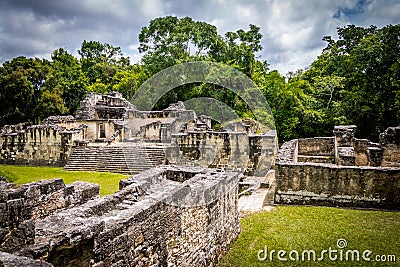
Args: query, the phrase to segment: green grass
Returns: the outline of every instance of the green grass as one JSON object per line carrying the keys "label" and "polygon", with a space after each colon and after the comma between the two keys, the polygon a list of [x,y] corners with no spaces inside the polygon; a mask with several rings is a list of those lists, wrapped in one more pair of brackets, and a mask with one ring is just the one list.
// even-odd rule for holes
{"label": "green grass", "polygon": [[121,174],[102,172],[77,172],[65,171],[59,167],[40,167],[24,166],[4,165],[0,165],[0,175],[6,177],[7,181],[12,182],[19,185],[44,179],[47,180],[55,178],[62,178],[66,184],[68,184],[77,181],[85,181],[100,184],[100,196],[111,194],[118,190],[119,182],[122,179],[129,177],[130,176]]}
{"label": "green grass", "polygon": [[[280,206],[272,212],[260,212],[241,219],[242,231],[238,238],[232,243],[231,248],[221,261],[220,266],[233,266],[237,267],[246,266],[375,266],[399,266],[400,262],[400,212],[393,212],[358,210],[323,207],[289,206]],[[300,258],[302,250],[315,250],[318,258],[322,250],[338,249],[336,241],[343,237],[347,242],[347,247],[343,249],[344,253],[348,250],[357,250],[361,253],[367,249],[372,251],[372,260],[377,255],[385,255],[394,254],[397,258],[397,264],[393,263],[378,264],[377,262],[368,262],[360,260],[360,262],[348,261],[331,261],[326,253],[322,262],[302,261],[292,261],[282,262],[278,260],[275,252],[272,263],[269,259],[261,262],[257,257],[258,251],[264,249],[266,245],[269,251],[274,250],[284,250],[288,253],[293,250],[300,251]]]}

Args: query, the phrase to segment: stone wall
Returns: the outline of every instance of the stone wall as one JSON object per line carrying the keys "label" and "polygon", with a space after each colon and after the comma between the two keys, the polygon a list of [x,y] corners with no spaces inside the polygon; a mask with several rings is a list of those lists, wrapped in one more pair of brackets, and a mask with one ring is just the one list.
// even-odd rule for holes
{"label": "stone wall", "polygon": [[290,204],[308,204],[342,206],[399,209],[400,195],[400,127],[390,127],[381,135],[379,144],[365,139],[354,138],[356,126],[335,126],[334,133],[336,137],[328,138],[312,138],[292,140],[282,145],[276,161],[276,189],[275,202]]}
{"label": "stone wall", "polygon": [[275,137],[274,133],[267,135],[249,135],[244,132],[221,132],[206,131],[202,132],[189,132],[181,134],[172,134],[172,145],[167,149],[166,154],[168,161],[173,164],[188,166],[200,166],[241,172],[247,175],[264,176],[274,163],[275,149]]}
{"label": "stone wall", "polygon": [[381,154],[382,158],[381,162],[381,166],[394,167],[400,168],[400,126],[398,127],[390,127],[383,132],[380,136],[380,144],[385,147],[385,148]]}
{"label": "stone wall", "polygon": [[335,159],[335,139],[332,137],[318,137],[316,138],[302,138],[298,139],[298,143],[297,160],[300,162],[329,163],[334,163]]}
{"label": "stone wall", "polygon": [[125,115],[124,120],[124,127],[125,127],[123,139],[128,141],[137,139],[138,140],[150,142],[170,142],[171,137],[171,133],[179,133],[183,125],[195,119],[196,115],[193,110],[178,110],[166,109],[161,111],[148,111],[128,110]]}
{"label": "stone wall", "polygon": [[51,267],[54,265],[38,260],[34,260],[30,258],[16,255],[0,251],[0,267],[17,267],[21,266],[38,267]]}
{"label": "stone wall", "polygon": [[[20,259],[35,259],[57,266],[215,266],[223,252],[227,250],[229,244],[239,233],[240,229],[238,209],[238,193],[237,182],[241,177],[236,173],[227,173],[212,169],[163,166],[146,171],[120,182],[120,189],[115,194],[90,200],[85,203],[49,215],[39,220],[29,220],[31,233],[27,242],[12,250],[14,257],[28,257]],[[0,258],[9,262],[12,255],[1,253]],[[37,262],[31,261],[32,266],[45,266]],[[54,184],[60,184],[59,179]]]}
{"label": "stone wall", "polygon": [[276,170],[276,180],[275,203],[286,204],[297,204],[338,206],[397,209],[400,208],[400,168],[381,168],[367,167],[341,166],[330,164],[302,163],[278,163]]}
{"label": "stone wall", "polygon": [[19,186],[4,181],[0,181],[0,251],[10,252],[14,252],[29,244],[33,244],[35,235],[35,221],[44,218],[49,215],[85,202],[99,195],[99,186],[97,185],[85,182],[77,182],[65,185],[61,178],[60,179],[44,180]]}
{"label": "stone wall", "polygon": [[130,102],[123,98],[121,93],[117,92],[111,92],[107,94],[94,93],[90,93],[80,102],[80,106],[75,115],[75,119],[84,121],[86,120],[101,119],[105,120],[114,119],[122,119],[127,109],[136,109]]}
{"label": "stone wall", "polygon": [[0,154],[0,163],[3,164],[30,165],[41,165],[64,166],[73,150],[73,140],[84,140],[84,127],[83,125],[79,128],[69,131],[54,125],[33,125],[35,126],[30,126],[23,130],[15,130],[8,132],[2,132],[0,140],[1,151]]}

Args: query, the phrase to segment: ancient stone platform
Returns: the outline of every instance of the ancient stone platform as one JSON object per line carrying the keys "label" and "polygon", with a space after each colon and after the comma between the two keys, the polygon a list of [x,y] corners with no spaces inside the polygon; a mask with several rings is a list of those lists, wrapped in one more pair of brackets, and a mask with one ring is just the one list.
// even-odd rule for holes
{"label": "ancient stone platform", "polygon": [[214,169],[187,167],[161,166],[138,174],[120,182],[120,189],[115,194],[99,198],[93,194],[95,187],[88,183],[65,186],[60,179],[29,184],[19,187],[2,181],[0,191],[0,206],[7,213],[1,217],[0,246],[0,262],[5,266],[15,266],[19,263],[25,263],[29,266],[187,266],[211,266],[215,265],[232,240],[236,238],[240,230],[238,207],[238,181],[241,177],[236,173],[223,172]]}

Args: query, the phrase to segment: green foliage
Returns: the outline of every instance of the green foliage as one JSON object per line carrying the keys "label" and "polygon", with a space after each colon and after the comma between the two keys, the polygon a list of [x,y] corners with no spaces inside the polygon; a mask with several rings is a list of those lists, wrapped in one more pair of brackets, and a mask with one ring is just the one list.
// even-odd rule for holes
{"label": "green foliage", "polygon": [[139,35],[140,46],[138,52],[145,53],[142,60],[149,75],[150,76],[168,67],[184,62],[196,60],[204,60],[211,46],[216,43],[218,36],[216,27],[207,23],[194,21],[189,16],[181,19],[171,16],[157,18],[152,20],[148,26],[143,27]]}
{"label": "green foliage", "polygon": [[80,62],[72,55],[62,48],[59,48],[52,53],[52,68],[53,70],[50,76],[49,82],[49,86],[54,88],[57,87],[62,90],[62,97],[64,101],[65,109],[65,113],[74,113],[78,107],[80,102],[86,94],[86,88],[89,82],[89,80],[83,71]]}
{"label": "green foliage", "polygon": [[130,100],[133,96],[142,83],[147,80],[147,76],[142,65],[132,65],[126,68],[118,70],[114,76],[112,82],[112,90],[120,92],[126,99]]}
{"label": "green foliage", "polygon": [[42,60],[37,58],[33,59],[29,59],[24,57],[18,57],[9,62],[5,62],[0,69],[0,100],[2,104],[0,107],[0,124],[14,124],[24,121],[39,122],[39,115],[42,111],[38,104],[41,100],[43,89],[46,88],[46,81],[51,71],[50,62],[46,60]]}
{"label": "green foliage", "polygon": [[53,87],[55,88],[48,87],[43,90],[40,98],[37,105],[37,109],[42,111],[38,113],[37,117],[41,120],[46,118],[51,115],[58,114],[65,114],[66,110],[62,96],[62,91],[63,90],[58,87]]}
{"label": "green foliage", "polygon": [[[360,136],[377,140],[378,134],[389,126],[399,125],[400,119],[399,114],[400,106],[398,100],[400,74],[399,76],[400,34],[400,25],[389,25],[380,29],[374,26],[367,28],[357,27],[352,25],[338,29],[339,40],[335,41],[330,37],[325,37],[324,40],[328,41],[328,45],[321,56],[314,62],[309,70],[305,72],[303,78],[308,80],[316,87],[323,90],[322,94],[328,93],[329,99],[322,97],[320,101],[327,105],[331,105],[331,109],[326,110],[327,118],[329,123],[342,122],[356,124],[359,128]],[[327,81],[332,90],[322,84]]]}
{"label": "green foliage", "polygon": [[[246,74],[251,78],[258,79],[266,73],[267,63],[258,61],[255,54],[261,50],[261,40],[262,36],[259,31],[261,29],[254,25],[250,25],[248,32],[241,29],[235,32],[228,32],[223,36],[219,35],[215,26],[203,22],[193,21],[190,17],[180,18],[170,16],[153,19],[148,26],[142,28],[139,38],[140,44],[139,51],[144,54],[142,60],[144,68],[149,77],[158,72],[168,67],[185,62],[204,60],[223,63],[232,66]],[[181,100],[186,100],[196,97],[210,97],[222,101],[234,109],[241,115],[245,114],[248,107],[233,93],[228,90],[212,84],[207,84],[202,83],[181,86],[166,94],[158,103],[155,108],[159,109],[167,107],[169,103]]]}
{"label": "green foliage", "polygon": [[[367,28],[351,25],[338,29],[338,40],[324,36],[327,46],[307,70],[297,70],[284,76],[275,71],[270,71],[268,61],[259,59],[257,55],[262,49],[260,28],[250,24],[248,30],[241,29],[220,35],[214,25],[184,17],[165,16],[151,20],[148,26],[143,27],[139,35],[139,50],[143,55],[141,64],[131,65],[128,57],[124,56],[120,48],[96,41],[84,41],[78,51],[80,58],[75,57],[63,48],[59,48],[52,53],[51,62],[44,59],[18,57],[0,66],[0,125],[17,123],[27,121],[37,123],[49,115],[66,114],[74,114],[80,102],[88,92],[107,93],[111,91],[120,91],[125,98],[130,99],[143,82],[153,75],[166,68],[181,63],[201,60],[217,62],[232,66],[247,75],[261,90],[269,104],[273,113],[280,142],[294,138],[317,136],[330,136],[334,125],[343,124],[354,124],[358,126],[359,136],[377,141],[378,134],[387,127],[400,124],[400,25],[389,25],[380,29],[374,26]],[[158,102],[154,109],[166,108],[171,102],[184,101],[198,97],[211,97],[223,102],[235,110],[240,117],[253,117],[246,103],[234,93],[221,86],[205,83],[194,83],[180,86],[164,95]],[[235,83],[233,76],[226,72],[227,83]],[[213,77],[217,74],[210,71],[209,76]]]}

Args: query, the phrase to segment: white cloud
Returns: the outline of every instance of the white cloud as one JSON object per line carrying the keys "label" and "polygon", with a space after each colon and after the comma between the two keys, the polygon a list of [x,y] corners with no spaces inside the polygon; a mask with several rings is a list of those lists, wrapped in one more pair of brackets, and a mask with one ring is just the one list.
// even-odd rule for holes
{"label": "white cloud", "polygon": [[152,0],[136,1],[118,0],[113,1],[101,0],[81,0],[59,1],[35,0],[28,1],[20,0],[2,0],[0,4],[0,63],[19,55],[36,56],[50,55],[53,50],[60,47],[65,47],[75,55],[83,40],[95,40],[121,47],[122,51],[130,57],[132,62],[137,62],[141,59],[138,50],[138,35],[142,27],[147,25],[152,18],[167,15],[188,16],[196,20],[204,21],[216,25],[220,34],[239,29],[248,29],[249,24],[260,26],[263,37],[262,43],[264,48],[260,57],[267,60],[273,69],[278,69],[282,74],[306,67],[319,55],[326,44],[321,40],[324,35],[336,36],[336,28],[351,23],[361,26],[375,25],[381,27],[387,24],[399,24],[400,1],[396,0],[348,0],[328,1],[310,0],[306,1],[288,0],[257,0],[253,1],[241,0],[212,0],[208,1],[192,0]]}

